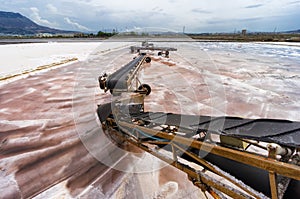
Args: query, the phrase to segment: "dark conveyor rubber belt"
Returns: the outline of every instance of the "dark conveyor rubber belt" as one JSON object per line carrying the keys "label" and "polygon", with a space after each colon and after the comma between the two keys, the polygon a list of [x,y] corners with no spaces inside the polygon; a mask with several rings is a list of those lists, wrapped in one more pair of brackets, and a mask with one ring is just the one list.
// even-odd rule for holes
{"label": "dark conveyor rubber belt", "polygon": [[128,77],[131,71],[138,66],[139,62],[142,61],[145,56],[146,55],[140,55],[124,66],[109,76],[107,80],[107,88],[110,89],[127,89],[128,87],[127,83]]}
{"label": "dark conveyor rubber belt", "polygon": [[[122,111],[119,111],[119,119],[129,122],[133,119],[147,121],[149,127],[157,125],[164,125],[177,126],[186,132],[187,132],[187,137],[191,137],[191,134],[195,133],[200,130],[217,133],[223,135],[233,136],[235,137],[275,143],[285,146],[300,148],[300,122],[295,122],[286,120],[266,119],[246,119],[235,117],[216,117],[204,116],[188,115],[168,113],[158,112],[146,112],[128,111],[122,115]],[[111,105],[109,102],[108,104],[100,105],[98,109],[98,114],[101,122],[105,121],[111,112]]]}
{"label": "dark conveyor rubber belt", "polygon": [[132,115],[133,118],[142,120],[150,123],[170,125],[182,127],[187,129],[196,130],[205,130],[216,133],[224,135],[233,136],[241,138],[252,139],[260,141],[272,142],[291,147],[300,147],[300,122],[294,122],[286,120],[266,119],[246,119],[235,117],[216,117],[204,116],[184,115],[167,113],[149,112],[143,113]]}

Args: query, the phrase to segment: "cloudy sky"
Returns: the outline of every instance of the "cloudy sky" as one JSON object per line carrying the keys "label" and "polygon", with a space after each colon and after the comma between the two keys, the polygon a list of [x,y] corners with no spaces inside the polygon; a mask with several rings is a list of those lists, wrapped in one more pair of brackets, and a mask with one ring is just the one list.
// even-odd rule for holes
{"label": "cloudy sky", "polygon": [[232,32],[244,29],[251,31],[267,31],[271,32],[276,31],[295,30],[300,29],[300,0],[0,0],[0,11],[18,12],[39,24],[42,25],[60,29],[93,32],[115,29],[119,31],[124,31],[136,28],[149,28],[151,27],[167,29],[171,31],[182,32],[185,26],[185,32]]}

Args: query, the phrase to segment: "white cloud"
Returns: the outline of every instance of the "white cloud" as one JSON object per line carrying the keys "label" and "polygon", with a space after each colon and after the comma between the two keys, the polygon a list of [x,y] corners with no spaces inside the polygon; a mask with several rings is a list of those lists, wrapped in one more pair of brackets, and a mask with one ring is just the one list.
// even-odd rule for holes
{"label": "white cloud", "polygon": [[31,7],[30,9],[32,13],[31,14],[31,19],[35,22],[40,25],[52,27],[57,27],[57,24],[55,23],[51,23],[51,22],[47,20],[42,18],[39,13],[39,9],[35,7]]}
{"label": "white cloud", "polygon": [[54,14],[58,14],[58,10],[55,6],[51,4],[47,4],[47,6],[46,6],[50,12]]}
{"label": "white cloud", "polygon": [[[172,29],[180,31],[184,25],[187,32],[229,31],[242,28],[250,28],[253,30],[271,31],[269,27],[279,26],[287,30],[291,28],[300,27],[299,15],[300,4],[300,0],[242,0],[244,1],[229,0],[225,1],[221,0],[200,1],[190,0],[130,0],[114,0],[110,1],[96,0],[39,0],[31,1],[27,0],[3,1],[4,7],[8,12],[10,7],[12,11],[18,11],[28,16],[36,22],[43,25],[59,27],[63,29],[69,29],[70,25],[75,29],[85,31],[92,29],[96,31],[104,29],[108,30],[116,28],[119,30],[131,29],[134,27],[158,27]],[[288,23],[281,19],[289,19]],[[257,17],[260,20],[252,20]],[[282,29],[278,28],[279,32]],[[44,11],[43,13],[38,11]]]}
{"label": "white cloud", "polygon": [[92,31],[90,29],[84,26],[79,24],[80,23],[74,22],[67,17],[64,18],[64,19],[67,23],[71,25],[75,28],[83,31]]}
{"label": "white cloud", "polygon": [[[133,26],[146,27],[151,26],[164,27],[177,30],[181,30],[184,25],[188,31],[222,31],[222,29],[225,31],[233,30],[234,28],[247,27],[248,23],[247,19],[255,17],[261,18],[262,21],[268,18],[275,17],[284,13],[289,13],[290,8],[286,7],[287,1],[281,0],[248,0],[242,1],[230,0],[224,1],[220,0],[200,1],[189,0],[163,1],[159,0],[143,1],[131,0],[123,1],[119,0],[109,1],[102,1],[92,0],[84,3],[81,0],[81,5],[93,7],[100,6],[109,11],[103,18],[108,19],[113,23],[112,26],[117,25],[124,24],[125,27],[135,27]],[[253,19],[250,24],[254,24]],[[215,23],[216,20],[220,23]]]}

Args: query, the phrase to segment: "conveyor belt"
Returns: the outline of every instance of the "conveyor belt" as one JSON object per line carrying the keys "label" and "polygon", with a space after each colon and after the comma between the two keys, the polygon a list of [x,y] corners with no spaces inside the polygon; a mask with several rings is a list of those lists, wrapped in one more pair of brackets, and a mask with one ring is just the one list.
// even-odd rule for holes
{"label": "conveyor belt", "polygon": [[[136,112],[129,115],[123,115],[120,119],[129,120],[133,119],[137,120],[141,120],[150,124],[176,126],[191,134],[200,130],[217,133],[218,134],[232,136],[242,138],[275,143],[285,146],[300,148],[300,122],[294,122],[286,120],[266,119],[246,119],[235,117],[216,117],[204,116],[186,115],[157,112],[146,112],[136,113]],[[99,106],[98,113],[102,123],[106,119],[111,111],[110,104],[108,104]]]}
{"label": "conveyor belt", "polygon": [[131,46],[131,51],[144,50],[149,50],[156,51],[154,50],[167,51],[177,51],[177,50],[176,48],[166,47],[162,47],[146,46],[141,46],[143,47],[135,46]]}
{"label": "conveyor belt", "polygon": [[109,76],[108,77],[106,83],[108,85],[106,85],[108,89],[127,89],[128,87],[127,81],[129,77],[129,72],[139,66],[139,63],[144,59],[145,55],[140,55],[124,66]]}
{"label": "conveyor belt", "polygon": [[183,115],[167,113],[159,113],[147,112],[132,116],[136,119],[138,119],[152,123],[161,124],[172,125],[194,130],[194,131],[199,129],[208,131],[224,135],[234,136],[236,137],[261,141],[278,143],[278,144],[290,147],[300,147],[300,122],[294,122],[286,120],[266,119],[246,119],[234,117],[219,117],[201,116]]}
{"label": "conveyor belt", "polygon": [[[279,162],[262,157],[259,155],[254,157],[246,152],[242,156],[239,150],[226,149],[226,147],[219,148],[215,151],[205,152],[205,147],[197,147],[193,145],[195,139],[192,137],[200,132],[215,133],[221,135],[226,135],[246,139],[276,143],[283,147],[299,149],[300,143],[299,132],[300,134],[300,122],[294,122],[286,120],[266,119],[246,119],[235,117],[216,117],[204,116],[186,115],[158,112],[140,112],[142,104],[130,105],[119,105],[115,104],[114,109],[117,108],[112,114],[112,106],[109,102],[108,104],[100,105],[97,110],[100,121],[116,129],[122,126],[119,130],[127,135],[131,134],[138,137],[143,142],[151,141],[166,150],[188,161],[198,164],[200,161],[186,154],[174,153],[173,149],[170,144],[159,144],[168,142],[170,138],[176,144],[180,143],[184,146],[185,140],[191,140],[188,144],[190,147],[185,148],[186,151],[220,168],[231,175],[240,180],[255,190],[262,193],[266,196],[271,197],[272,187],[276,186],[270,184],[270,175],[269,170],[279,172],[283,176],[288,174],[290,169],[294,169],[293,174],[288,176],[298,176],[294,165],[290,165],[289,162]],[[281,184],[288,187],[286,191],[283,190],[280,194],[287,198],[291,196],[299,196],[300,181],[296,177],[290,180],[291,184],[285,183]],[[168,132],[172,126],[176,126],[177,135]],[[162,130],[156,130],[156,127],[165,128],[162,126],[169,126],[170,128]],[[168,135],[175,135],[177,139],[175,137],[169,138]],[[164,134],[156,134],[160,132],[164,132]],[[213,145],[207,148],[217,147]],[[222,150],[222,152],[218,153],[217,150]],[[141,146],[139,142],[138,146]]]}

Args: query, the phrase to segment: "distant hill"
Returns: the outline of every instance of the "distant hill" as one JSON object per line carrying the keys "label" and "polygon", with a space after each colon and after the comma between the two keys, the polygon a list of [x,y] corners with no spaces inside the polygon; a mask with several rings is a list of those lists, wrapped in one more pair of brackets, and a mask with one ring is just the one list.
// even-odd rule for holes
{"label": "distant hill", "polygon": [[35,23],[26,17],[18,13],[0,11],[0,34],[5,35],[34,35],[40,33],[60,34],[64,34],[73,33],[75,32],[55,29],[43,26],[41,26]]}
{"label": "distant hill", "polygon": [[297,30],[289,31],[284,32],[286,33],[295,34],[299,34],[300,33],[300,29]]}

